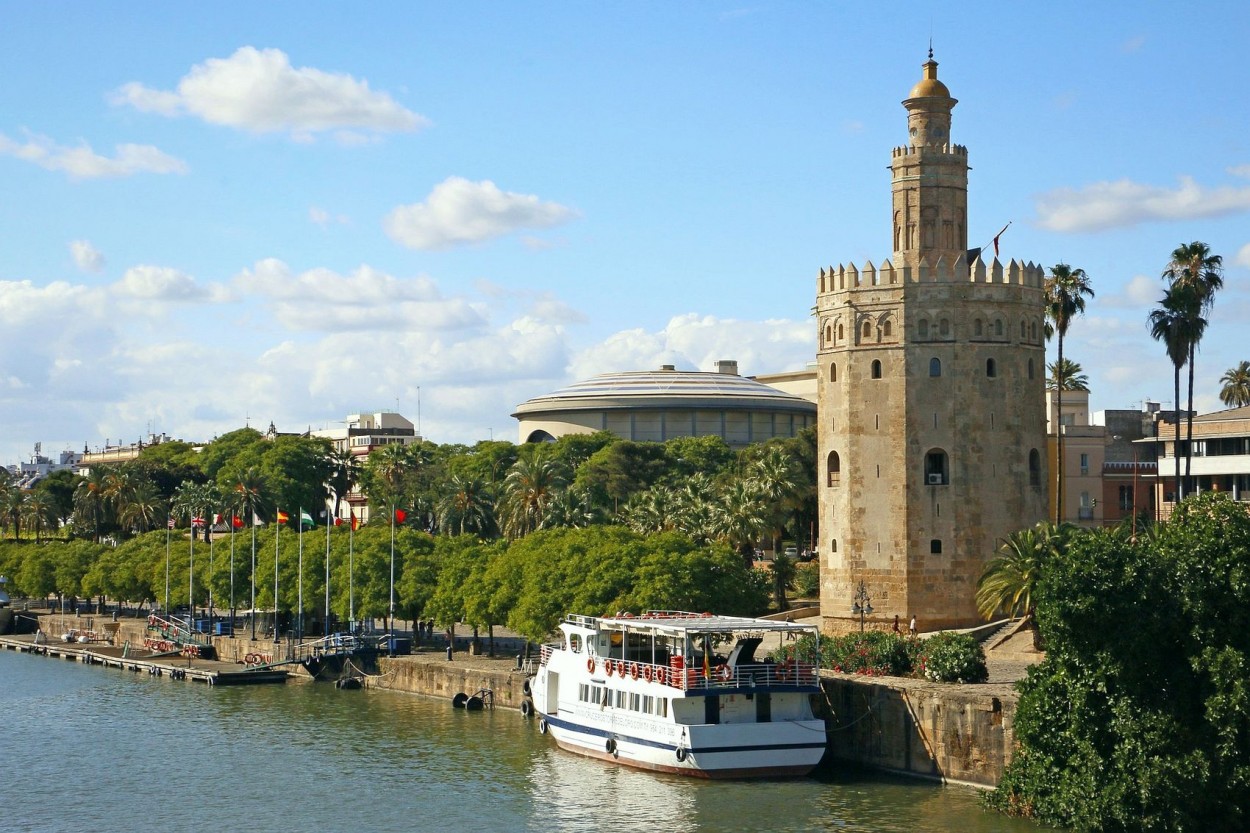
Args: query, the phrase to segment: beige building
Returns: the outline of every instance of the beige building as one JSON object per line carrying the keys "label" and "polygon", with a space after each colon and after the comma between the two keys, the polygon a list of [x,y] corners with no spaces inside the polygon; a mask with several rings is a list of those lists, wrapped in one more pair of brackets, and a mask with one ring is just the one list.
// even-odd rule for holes
{"label": "beige building", "polygon": [[816,421],[815,403],[738,374],[737,361],[719,360],[716,372],[679,371],[667,364],[656,371],[603,374],[522,403],[512,416],[519,420],[519,442],[544,442],[569,434],[608,431],[626,440],[660,442],[680,437],[719,436],[734,448],[778,437],[792,437]]}
{"label": "beige building", "polygon": [[[370,453],[385,446],[394,444],[408,445],[421,440],[413,423],[396,411],[349,414],[341,426],[311,431],[311,436],[328,439],[336,451],[349,451],[361,466]],[[358,486],[354,485],[339,506],[339,516],[344,520],[349,520],[352,514],[363,523],[369,520],[369,502]]]}
{"label": "beige building", "polygon": [[[1190,472],[1190,485],[1186,495],[1211,491],[1225,492],[1240,502],[1250,502],[1250,406],[1197,415],[1193,419],[1193,454]],[[1162,518],[1170,516],[1175,500],[1176,443],[1174,425],[1159,423],[1157,441],[1162,453],[1158,461],[1158,476],[1155,493]],[[1186,439],[1187,429],[1182,414],[1180,450],[1180,467],[1183,479],[1186,466],[1184,455],[1188,446]]]}
{"label": "beige building", "polygon": [[880,627],[915,614],[921,631],[979,623],[974,602],[975,582],[1003,536],[1046,517],[1048,476],[1044,398],[1043,269],[1032,263],[985,261],[967,246],[967,149],[950,140],[952,99],[930,56],[921,78],[903,104],[907,111],[908,143],[891,151],[893,255],[879,266],[850,264],[820,270],[817,291],[819,405],[821,606],[825,629],[836,632],[860,625],[854,610],[861,584],[874,609],[868,620]]}

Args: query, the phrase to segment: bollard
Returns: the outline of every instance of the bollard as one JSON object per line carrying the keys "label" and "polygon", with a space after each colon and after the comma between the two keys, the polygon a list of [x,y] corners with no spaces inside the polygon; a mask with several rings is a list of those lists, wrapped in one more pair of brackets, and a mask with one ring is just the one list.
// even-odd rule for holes
{"label": "bollard", "polygon": [[523,667],[523,655],[519,653],[516,657],[516,670],[520,671]]}
{"label": "bollard", "polygon": [[448,645],[446,649],[446,657],[447,661],[451,661],[453,657],[453,650],[452,646]]}

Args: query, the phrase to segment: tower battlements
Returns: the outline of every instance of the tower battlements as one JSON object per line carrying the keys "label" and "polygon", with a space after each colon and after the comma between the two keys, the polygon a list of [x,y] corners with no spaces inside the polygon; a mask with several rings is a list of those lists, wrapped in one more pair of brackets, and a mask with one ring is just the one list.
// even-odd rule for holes
{"label": "tower battlements", "polygon": [[961,260],[953,265],[943,258],[932,264],[923,256],[917,267],[904,266],[896,269],[887,257],[878,268],[869,261],[858,267],[853,263],[820,269],[818,281],[818,294],[824,294],[893,285],[916,283],[972,283],[1022,286],[1041,290],[1044,282],[1044,268],[1032,262],[1022,263],[1012,259],[1004,266],[996,257],[987,265],[978,255],[970,266]]}
{"label": "tower battlements", "polygon": [[907,145],[894,147],[892,151],[892,158],[896,159],[900,157],[913,156],[923,153],[930,154],[938,152],[966,158],[968,154],[966,146],[955,144],[946,144],[935,146],[923,146]]}

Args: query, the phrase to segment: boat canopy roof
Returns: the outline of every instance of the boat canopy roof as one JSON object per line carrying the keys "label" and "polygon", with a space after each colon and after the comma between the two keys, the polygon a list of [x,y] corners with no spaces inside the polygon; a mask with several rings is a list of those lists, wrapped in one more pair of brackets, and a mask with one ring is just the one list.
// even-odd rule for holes
{"label": "boat canopy roof", "polygon": [[609,617],[597,617],[569,614],[561,625],[593,631],[613,631],[679,637],[694,634],[721,634],[730,632],[771,633],[816,633],[818,629],[813,625],[766,619],[717,615],[682,611],[661,611],[651,610],[639,615],[625,613]]}

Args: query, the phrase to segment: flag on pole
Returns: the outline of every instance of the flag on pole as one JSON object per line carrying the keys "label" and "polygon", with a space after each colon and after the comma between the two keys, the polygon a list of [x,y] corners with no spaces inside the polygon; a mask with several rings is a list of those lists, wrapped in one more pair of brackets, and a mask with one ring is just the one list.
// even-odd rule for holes
{"label": "flag on pole", "polygon": [[315,527],[315,522],[308,512],[301,510],[300,515],[300,521],[301,527]]}
{"label": "flag on pole", "polygon": [[168,529],[174,529],[176,525],[175,519],[171,517],[168,519],[167,526]]}
{"label": "flag on pole", "polygon": [[238,529],[243,527],[244,523],[242,519],[236,515],[232,516],[232,520],[231,524],[234,529]]}
{"label": "flag on pole", "polygon": [[354,531],[359,528],[359,519],[354,515],[354,510],[350,510],[350,520],[351,530]]}
{"label": "flag on pole", "polygon": [[999,255],[999,240],[1001,236],[1011,224],[1011,220],[993,237],[993,245],[996,259]]}
{"label": "flag on pole", "polygon": [[193,517],[191,523],[193,527],[200,527],[204,526],[205,522],[203,518],[196,516],[198,517]]}
{"label": "flag on pole", "polygon": [[277,523],[281,524],[285,524],[289,522],[289,514],[280,510],[277,513]]}
{"label": "flag on pole", "polygon": [[406,518],[406,511],[399,509],[395,509],[394,515],[395,523],[399,524],[403,524]]}
{"label": "flag on pole", "polygon": [[253,512],[252,526],[262,526],[263,522],[257,513]]}
{"label": "flag on pole", "polygon": [[222,515],[215,513],[213,515],[213,525],[216,526],[222,522]]}
{"label": "flag on pole", "polygon": [[336,528],[343,524],[343,519],[340,517],[335,517],[333,524]]}

